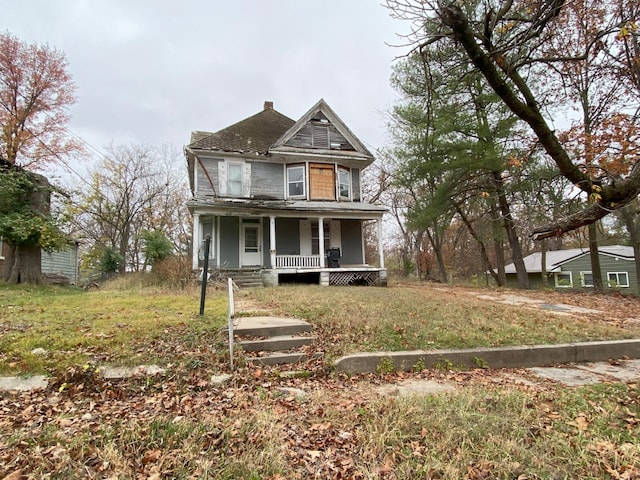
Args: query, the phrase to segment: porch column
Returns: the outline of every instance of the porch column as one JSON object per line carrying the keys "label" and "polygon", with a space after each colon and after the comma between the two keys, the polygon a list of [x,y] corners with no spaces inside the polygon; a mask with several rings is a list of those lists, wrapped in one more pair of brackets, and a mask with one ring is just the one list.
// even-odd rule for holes
{"label": "porch column", "polygon": [[193,227],[192,250],[192,269],[196,271],[199,267],[199,254],[201,229],[200,226],[200,214],[193,213]]}
{"label": "porch column", "polygon": [[324,247],[324,232],[323,217],[319,217],[318,220],[319,251],[320,259],[320,268],[326,268],[326,263]]}
{"label": "porch column", "polygon": [[270,256],[271,268],[274,269],[276,268],[276,221],[275,216],[269,216],[270,236]]}
{"label": "porch column", "polygon": [[384,263],[383,242],[383,235],[382,237],[383,232],[382,223],[382,219],[378,219],[377,223],[378,225],[378,248],[379,260],[380,268],[384,268]]}
{"label": "porch column", "polygon": [[214,231],[212,237],[216,239],[216,251],[215,256],[216,264],[216,268],[219,269],[221,265],[220,262],[220,216],[215,216],[212,224],[212,228]]}

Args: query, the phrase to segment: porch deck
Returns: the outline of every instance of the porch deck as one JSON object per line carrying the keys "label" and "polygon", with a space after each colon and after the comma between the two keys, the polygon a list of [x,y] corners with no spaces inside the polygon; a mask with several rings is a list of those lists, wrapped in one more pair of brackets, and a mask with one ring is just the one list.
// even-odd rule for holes
{"label": "porch deck", "polygon": [[301,262],[293,265],[283,266],[273,269],[267,269],[263,270],[263,282],[267,285],[275,285],[279,284],[279,277],[282,275],[290,276],[301,275],[309,275],[318,274],[319,285],[332,285],[343,286],[352,285],[375,286],[386,286],[387,282],[387,269],[364,264],[347,264],[336,267],[322,267],[318,258],[317,263],[309,262]]}

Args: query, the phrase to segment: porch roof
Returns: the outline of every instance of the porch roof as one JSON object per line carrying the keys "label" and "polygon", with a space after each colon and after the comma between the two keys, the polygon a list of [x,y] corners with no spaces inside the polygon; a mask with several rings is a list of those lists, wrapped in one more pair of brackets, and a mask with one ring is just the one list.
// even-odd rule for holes
{"label": "porch roof", "polygon": [[188,209],[195,213],[218,213],[224,215],[263,215],[290,216],[327,216],[332,215],[347,218],[364,218],[368,219],[381,218],[387,211],[386,207],[360,202],[332,202],[310,201],[280,200],[232,200],[228,199],[222,200],[213,198],[199,199],[195,198],[187,202]]}

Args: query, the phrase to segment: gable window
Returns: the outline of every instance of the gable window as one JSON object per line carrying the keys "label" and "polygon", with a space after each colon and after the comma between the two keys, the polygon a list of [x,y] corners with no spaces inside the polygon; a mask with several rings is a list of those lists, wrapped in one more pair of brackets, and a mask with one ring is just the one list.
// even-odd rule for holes
{"label": "gable window", "polygon": [[342,199],[350,199],[351,195],[350,194],[350,173],[348,169],[343,168],[339,168],[339,176],[338,174],[339,182],[339,197]]}
{"label": "gable window", "polygon": [[305,165],[297,165],[293,166],[287,167],[287,189],[288,197],[305,197]]}
{"label": "gable window", "polygon": [[555,282],[555,286],[558,288],[570,288],[573,286],[572,277],[572,272],[558,272],[554,274]]}
{"label": "gable window", "polygon": [[627,272],[608,272],[607,275],[608,283],[609,287],[615,288],[616,287],[629,287],[629,281]]}
{"label": "gable window", "polygon": [[586,272],[580,272],[581,279],[581,283],[582,287],[594,287],[593,276],[592,272],[588,271],[584,271]]}

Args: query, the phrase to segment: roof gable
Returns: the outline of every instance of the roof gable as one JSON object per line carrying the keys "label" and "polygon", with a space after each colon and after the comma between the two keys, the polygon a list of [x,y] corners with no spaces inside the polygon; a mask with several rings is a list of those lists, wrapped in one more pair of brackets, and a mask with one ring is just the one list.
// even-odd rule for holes
{"label": "roof gable", "polygon": [[273,144],[271,151],[306,151],[312,153],[320,151],[324,153],[330,152],[351,154],[372,161],[373,156],[360,140],[359,140],[322,98],[310,109]]}

